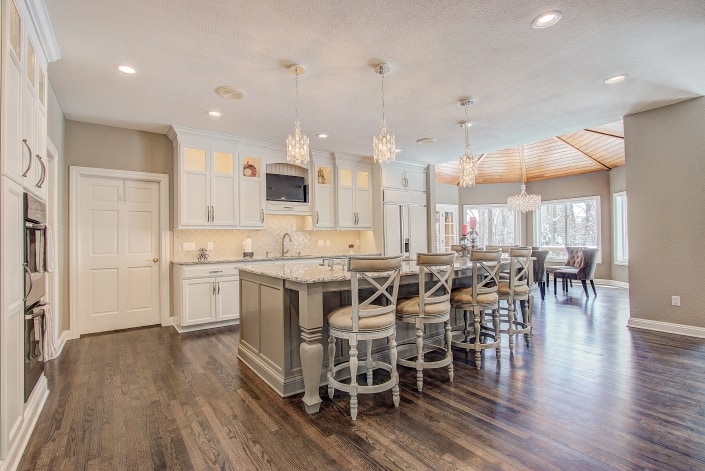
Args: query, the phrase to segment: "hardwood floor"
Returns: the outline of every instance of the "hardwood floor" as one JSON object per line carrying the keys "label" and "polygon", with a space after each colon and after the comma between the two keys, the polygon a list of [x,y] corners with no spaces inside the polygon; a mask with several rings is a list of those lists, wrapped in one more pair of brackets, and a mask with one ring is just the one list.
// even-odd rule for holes
{"label": "hardwood floor", "polygon": [[579,285],[567,296],[550,292],[542,303],[536,290],[533,344],[527,348],[521,338],[512,357],[504,337],[502,361],[496,363],[493,350],[486,352],[480,371],[474,368],[473,353],[455,352],[455,381],[450,383],[445,368],[425,372],[423,393],[416,392],[415,371],[401,367],[401,405],[394,409],[391,392],[361,397],[357,422],[349,420],[348,397],[337,392],[332,402],[326,394],[319,415],[306,415],[299,396],[283,400],[236,359],[238,328],[225,328],[180,335],[172,328],[149,328],[90,336],[68,342],[60,358],[46,365],[51,393],[18,469],[58,470],[63,469],[282,469],[528,469],[532,470],[657,469],[705,469],[705,340],[626,328],[628,301],[626,290],[599,286],[597,298],[585,299]]}

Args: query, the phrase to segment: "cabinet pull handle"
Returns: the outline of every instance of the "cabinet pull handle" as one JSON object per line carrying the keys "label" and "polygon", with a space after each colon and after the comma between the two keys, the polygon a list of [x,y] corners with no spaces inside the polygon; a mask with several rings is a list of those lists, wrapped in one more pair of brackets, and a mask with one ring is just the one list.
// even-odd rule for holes
{"label": "cabinet pull handle", "polygon": [[29,157],[29,163],[27,168],[22,175],[23,177],[27,177],[27,176],[30,171],[32,167],[33,161],[33,154],[32,150],[27,141],[27,139],[23,139],[22,141],[26,147],[28,151]]}
{"label": "cabinet pull handle", "polygon": [[214,282],[212,282],[213,295],[217,294],[216,293],[216,285],[215,287],[216,283]]}
{"label": "cabinet pull handle", "polygon": [[214,222],[214,206],[211,206],[211,222]]}
{"label": "cabinet pull handle", "polygon": [[316,223],[318,226],[319,222],[319,211],[316,211]]}
{"label": "cabinet pull handle", "polygon": [[37,182],[36,186],[41,189],[45,181],[46,175],[46,166],[43,161],[43,160],[39,154],[37,154],[36,157],[38,159],[41,166],[41,176],[38,182]]}
{"label": "cabinet pull handle", "polygon": [[265,216],[264,215],[264,209],[261,209],[260,214],[260,222],[263,223],[264,223]]}
{"label": "cabinet pull handle", "polygon": [[224,271],[222,270],[212,270],[208,272],[214,274],[217,273],[221,273]]}
{"label": "cabinet pull handle", "polygon": [[220,282],[217,282],[217,294],[220,294]]}

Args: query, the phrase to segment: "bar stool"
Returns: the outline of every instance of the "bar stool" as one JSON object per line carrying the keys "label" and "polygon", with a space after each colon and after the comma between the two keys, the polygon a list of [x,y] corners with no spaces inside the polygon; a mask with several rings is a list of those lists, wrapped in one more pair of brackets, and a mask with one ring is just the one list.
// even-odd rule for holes
{"label": "bar stool", "polygon": [[[417,388],[420,393],[423,387],[423,369],[447,367],[450,381],[453,381],[453,358],[451,346],[450,296],[453,277],[455,253],[417,253],[417,264],[419,268],[418,289],[419,295],[398,300],[396,311],[397,320],[405,323],[414,324],[416,331],[416,338],[399,343],[397,348],[401,349],[404,345],[415,344],[416,348],[416,359],[398,359],[398,364],[416,369]],[[424,342],[424,327],[428,324],[440,324],[444,324],[445,347]],[[442,352],[445,358],[435,361],[426,361],[424,357],[424,349],[428,351],[434,350]],[[431,276],[427,281],[427,274]]]}
{"label": "bar stool", "polygon": [[[530,345],[530,336],[532,327],[531,314],[529,307],[530,290],[532,274],[531,269],[531,259],[532,249],[528,247],[521,247],[517,248],[511,248],[509,253],[510,261],[508,274],[508,280],[500,280],[498,288],[499,300],[507,302],[507,316],[501,320],[507,324],[507,329],[502,331],[508,333],[510,352],[514,347],[514,335],[523,333],[527,344]],[[522,320],[518,320],[516,314],[516,301],[521,302]]]}
{"label": "bar stool", "polygon": [[[497,360],[501,359],[500,338],[500,325],[498,309],[498,275],[501,265],[501,249],[494,250],[472,250],[470,257],[472,269],[472,286],[454,289],[451,294],[451,302],[454,309],[462,310],[464,314],[464,329],[459,340],[452,340],[452,346],[467,350],[474,350],[476,367],[480,369],[482,349],[495,348]],[[492,311],[492,327],[486,323],[484,312]]]}
{"label": "bar stool", "polygon": [[[349,256],[347,268],[351,275],[351,289],[352,305],[333,310],[327,317],[329,328],[328,350],[329,358],[327,377],[329,398],[333,398],[335,389],[348,392],[350,396],[350,411],[352,420],[356,420],[358,409],[358,394],[376,393],[392,389],[393,401],[396,408],[399,404],[399,390],[398,383],[395,315],[402,256],[398,255],[389,257]],[[390,362],[372,361],[372,340],[388,338]],[[357,381],[359,361],[357,345],[360,340],[367,340],[367,355],[364,366],[367,376],[367,385],[359,385]],[[334,366],[336,338],[346,339],[349,344],[349,360]],[[390,372],[390,379],[379,384],[373,384],[373,370],[379,368]],[[337,372],[344,369],[350,369],[350,380],[347,384],[335,378]],[[366,284],[370,284],[374,291],[370,296],[365,297]],[[379,299],[385,304],[371,304]],[[361,279],[367,282],[360,286]]]}

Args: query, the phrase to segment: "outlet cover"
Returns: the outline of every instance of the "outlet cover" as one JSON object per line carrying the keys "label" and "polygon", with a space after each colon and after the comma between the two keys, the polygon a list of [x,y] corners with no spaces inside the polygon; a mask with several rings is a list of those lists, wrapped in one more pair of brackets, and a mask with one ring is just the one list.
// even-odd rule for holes
{"label": "outlet cover", "polygon": [[187,242],[183,243],[183,250],[186,251],[193,251],[197,248],[196,247],[194,242]]}
{"label": "outlet cover", "polygon": [[207,250],[212,251],[213,249],[213,244],[212,242],[208,242],[207,245]]}
{"label": "outlet cover", "polygon": [[330,246],[330,240],[325,240],[325,246],[328,247]]}
{"label": "outlet cover", "polygon": [[675,306],[680,306],[680,296],[672,296],[672,305]]}
{"label": "outlet cover", "polygon": [[318,240],[317,242],[317,246],[320,247],[324,247],[324,240]]}

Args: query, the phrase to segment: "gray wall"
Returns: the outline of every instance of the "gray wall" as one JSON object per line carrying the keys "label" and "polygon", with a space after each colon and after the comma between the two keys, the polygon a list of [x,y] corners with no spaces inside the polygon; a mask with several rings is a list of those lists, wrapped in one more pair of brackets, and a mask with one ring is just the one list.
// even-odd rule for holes
{"label": "gray wall", "polygon": [[[166,135],[67,120],[65,127],[64,175],[60,183],[60,191],[63,195],[62,209],[64,218],[62,225],[68,229],[68,190],[69,186],[68,167],[76,166],[167,174],[169,178],[169,206],[173,200],[173,145]],[[69,328],[69,311],[67,306],[62,312],[62,330]],[[68,292],[68,263],[60,265],[64,282]],[[66,229],[63,239],[63,252],[68,253],[68,232]],[[69,298],[66,294],[64,303],[68,306]]]}
{"label": "gray wall", "polygon": [[[702,257],[705,252],[705,212],[702,205],[705,200],[705,97],[696,99],[624,117],[627,168],[626,179],[628,196],[630,308],[632,318],[657,321],[703,328],[705,324],[702,301],[703,281],[705,277],[705,264]],[[681,296],[681,307],[671,306],[671,295]]]}
{"label": "gray wall", "polygon": [[442,204],[459,205],[459,190],[458,186],[440,183],[435,183],[435,204]]}
{"label": "gray wall", "polygon": [[[609,173],[610,181],[610,189],[611,197],[615,194],[626,190],[626,165],[612,169]],[[612,265],[612,280],[623,282],[629,282],[628,271],[628,266],[624,265],[618,265],[614,263],[614,258],[613,256]],[[612,207],[612,200],[609,206]],[[612,248],[614,248],[614,244],[612,244]]]}

